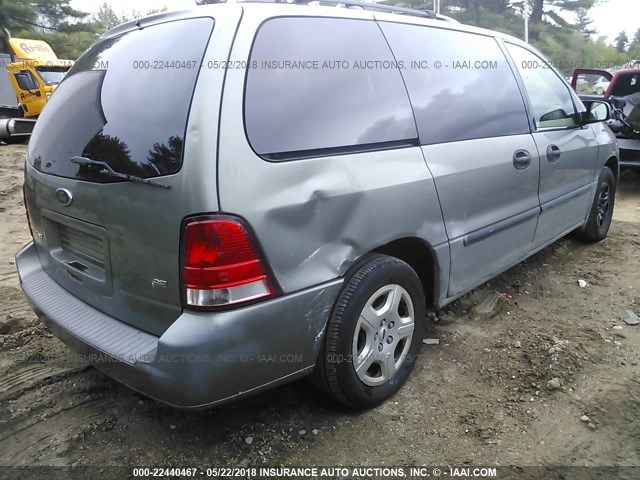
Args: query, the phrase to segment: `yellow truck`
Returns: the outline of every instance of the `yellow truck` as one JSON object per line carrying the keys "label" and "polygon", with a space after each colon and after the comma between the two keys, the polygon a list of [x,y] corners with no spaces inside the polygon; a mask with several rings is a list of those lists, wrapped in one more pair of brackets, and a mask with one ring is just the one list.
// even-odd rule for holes
{"label": "yellow truck", "polygon": [[[11,37],[6,29],[2,38],[2,49],[0,53],[0,139],[6,143],[13,143],[25,141],[32,132],[36,119],[41,112],[50,96],[73,64],[73,61],[59,59],[48,43],[41,40],[34,40]],[[2,74],[2,70],[7,71],[6,75]]]}

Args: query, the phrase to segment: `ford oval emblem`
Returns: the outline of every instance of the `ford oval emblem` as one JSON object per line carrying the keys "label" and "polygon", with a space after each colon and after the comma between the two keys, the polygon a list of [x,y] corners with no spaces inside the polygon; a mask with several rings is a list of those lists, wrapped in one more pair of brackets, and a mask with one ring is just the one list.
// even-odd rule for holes
{"label": "ford oval emblem", "polygon": [[67,206],[71,204],[73,200],[73,198],[72,194],[69,190],[62,188],[58,188],[60,189],[57,189],[55,194],[57,201],[63,205],[63,206]]}

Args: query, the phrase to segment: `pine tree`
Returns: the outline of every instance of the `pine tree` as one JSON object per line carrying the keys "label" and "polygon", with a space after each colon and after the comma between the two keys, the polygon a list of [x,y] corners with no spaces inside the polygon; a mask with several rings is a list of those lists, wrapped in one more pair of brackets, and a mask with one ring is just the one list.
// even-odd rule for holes
{"label": "pine tree", "polygon": [[617,51],[621,53],[625,52],[627,47],[629,43],[629,40],[627,35],[625,31],[621,31],[618,35],[615,40],[615,47]]}
{"label": "pine tree", "polygon": [[101,29],[108,30],[122,23],[118,16],[109,4],[105,2],[99,7],[99,11],[95,14],[94,19]]}
{"label": "pine tree", "polygon": [[86,17],[86,13],[76,10],[70,6],[70,0],[35,0],[31,1],[23,0],[0,0],[0,27],[15,31],[28,30],[52,31],[66,28]]}

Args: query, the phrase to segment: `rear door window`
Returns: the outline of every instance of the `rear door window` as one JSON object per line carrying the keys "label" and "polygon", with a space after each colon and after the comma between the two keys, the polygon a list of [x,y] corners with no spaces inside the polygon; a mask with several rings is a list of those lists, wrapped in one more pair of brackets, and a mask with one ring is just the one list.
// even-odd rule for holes
{"label": "rear door window", "polygon": [[81,156],[107,163],[114,171],[147,178],[176,173],[181,168],[184,138],[191,101],[201,63],[213,26],[213,20],[208,17],[168,22],[151,26],[97,42],[78,60],[58,87],[39,119],[29,144],[28,160],[40,171],[54,175],[96,182],[112,182],[118,180],[106,174],[104,168],[72,163],[70,157]]}
{"label": "rear door window", "polygon": [[252,49],[246,83],[245,116],[247,135],[253,150],[269,160],[283,160],[350,151],[363,151],[414,142],[417,134],[408,97],[395,61],[377,25],[374,21],[328,18],[289,17],[268,20],[259,29]]}
{"label": "rear door window", "polygon": [[402,72],[414,110],[420,136],[420,141],[423,145],[483,138],[522,134],[530,132],[523,98],[507,60],[494,38],[482,35],[424,26],[382,22],[381,27],[398,61],[402,61],[404,68]]}

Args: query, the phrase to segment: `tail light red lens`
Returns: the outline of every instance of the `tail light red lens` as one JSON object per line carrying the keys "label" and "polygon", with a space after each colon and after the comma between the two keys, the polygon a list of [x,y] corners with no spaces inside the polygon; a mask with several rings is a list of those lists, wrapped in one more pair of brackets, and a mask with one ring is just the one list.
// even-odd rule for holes
{"label": "tail light red lens", "polygon": [[275,292],[259,254],[246,229],[239,220],[228,216],[197,217],[185,224],[183,232],[183,257],[182,272],[184,295],[186,306],[199,307],[211,307],[231,305],[274,296]]}

